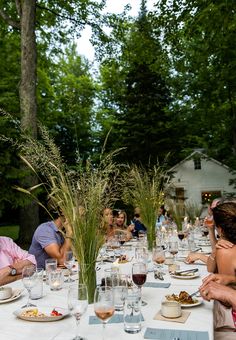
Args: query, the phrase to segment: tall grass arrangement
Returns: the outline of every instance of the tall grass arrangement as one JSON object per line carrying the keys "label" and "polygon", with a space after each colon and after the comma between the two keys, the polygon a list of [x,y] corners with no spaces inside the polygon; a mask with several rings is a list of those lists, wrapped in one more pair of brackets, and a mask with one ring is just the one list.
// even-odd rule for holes
{"label": "tall grass arrangement", "polygon": [[[104,235],[101,225],[101,216],[103,209],[111,204],[115,198],[115,193],[111,185],[110,179],[117,175],[117,167],[112,161],[114,154],[110,154],[101,158],[98,166],[94,167],[88,160],[84,167],[80,161],[76,170],[69,170],[65,164],[61,156],[58,148],[50,137],[46,129],[42,127],[40,128],[42,140],[40,142],[29,137],[27,137],[25,141],[20,147],[20,157],[37,176],[39,180],[39,184],[34,187],[26,189],[22,188],[17,189],[32,196],[37,199],[33,192],[41,186],[43,186],[47,192],[48,196],[55,207],[61,210],[66,219],[65,232],[72,238],[72,247],[74,254],[78,261],[80,266],[79,280],[88,286],[89,302],[93,301],[94,292],[96,285],[96,279],[95,264],[99,250],[104,241]],[[41,202],[38,202],[41,206]]]}
{"label": "tall grass arrangement", "polygon": [[198,203],[191,201],[189,201],[185,203],[185,212],[189,219],[192,225],[194,224],[197,217],[199,218],[200,217],[204,207],[200,204],[196,204]]}
{"label": "tall grass arrangement", "polygon": [[161,167],[155,166],[151,169],[145,169],[141,167],[134,165],[128,169],[128,170],[125,174],[123,199],[126,203],[130,204],[134,207],[139,207],[141,211],[142,222],[143,222],[147,229],[148,250],[152,250],[155,243],[155,226],[159,208],[162,203],[163,205],[164,191],[163,193],[164,173]]}
{"label": "tall grass arrangement", "polygon": [[177,227],[177,230],[180,231],[182,230],[182,226],[184,217],[184,205],[179,203],[174,202],[173,200],[169,199],[166,203],[168,207],[168,210],[171,216]]}

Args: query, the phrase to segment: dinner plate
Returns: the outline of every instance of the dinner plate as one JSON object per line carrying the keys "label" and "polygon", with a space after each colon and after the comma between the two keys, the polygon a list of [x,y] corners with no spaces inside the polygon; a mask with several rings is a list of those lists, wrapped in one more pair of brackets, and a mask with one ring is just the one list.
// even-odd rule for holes
{"label": "dinner plate", "polygon": [[11,297],[9,298],[0,300],[0,304],[1,304],[13,301],[19,298],[22,294],[23,290],[21,289],[13,289],[13,292]]}
{"label": "dinner plate", "polygon": [[182,275],[184,274],[180,275],[171,274],[171,277],[179,279],[186,280],[194,279],[199,277],[199,273],[194,273],[191,275]]}
{"label": "dinner plate", "polygon": [[203,299],[202,298],[198,298],[193,300],[196,301],[192,304],[181,304],[181,307],[188,308],[197,306],[203,303]]}
{"label": "dinner plate", "polygon": [[[29,308],[22,308],[15,311],[12,313],[18,318],[26,321],[41,322],[51,322],[60,320],[69,315],[69,311],[67,309],[56,307],[55,310],[62,314],[61,315],[55,316],[51,316],[50,314],[54,308],[55,307],[40,307],[36,308],[32,307],[27,307]],[[28,310],[33,310],[36,309],[40,312],[46,314],[43,316],[31,316],[23,315],[24,312]]]}

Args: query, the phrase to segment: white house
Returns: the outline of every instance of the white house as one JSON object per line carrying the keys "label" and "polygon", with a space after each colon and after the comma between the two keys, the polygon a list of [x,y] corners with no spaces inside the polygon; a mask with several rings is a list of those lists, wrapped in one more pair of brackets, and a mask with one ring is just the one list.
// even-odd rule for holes
{"label": "white house", "polygon": [[209,202],[213,198],[220,197],[229,194],[236,193],[236,189],[229,185],[229,180],[233,178],[232,174],[227,166],[208,156],[199,151],[194,151],[193,153],[169,170],[173,177],[171,181],[171,195],[178,203],[191,201],[197,204],[203,204]]}

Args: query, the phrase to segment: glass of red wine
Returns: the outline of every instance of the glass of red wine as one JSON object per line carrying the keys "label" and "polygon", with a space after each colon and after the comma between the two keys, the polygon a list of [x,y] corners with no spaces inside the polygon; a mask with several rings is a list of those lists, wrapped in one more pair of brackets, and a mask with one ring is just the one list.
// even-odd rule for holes
{"label": "glass of red wine", "polygon": [[[141,289],[144,284],[145,284],[147,277],[147,267],[145,263],[143,262],[137,262],[132,265],[132,279],[134,283],[138,288],[140,293],[140,299],[141,297]],[[142,301],[142,305],[146,305],[147,303],[144,301]]]}

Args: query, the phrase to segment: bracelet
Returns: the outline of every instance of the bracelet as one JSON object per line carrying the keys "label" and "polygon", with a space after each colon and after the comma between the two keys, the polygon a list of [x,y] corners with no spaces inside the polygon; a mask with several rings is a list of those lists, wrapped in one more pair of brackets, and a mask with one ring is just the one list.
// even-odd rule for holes
{"label": "bracelet", "polygon": [[73,240],[73,237],[67,236],[64,237],[67,239]]}

